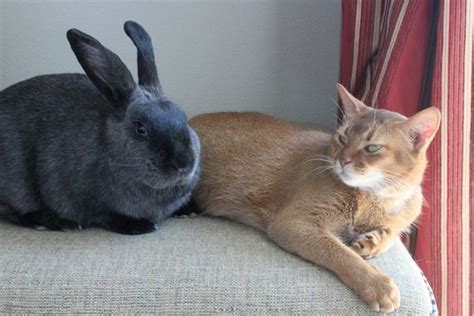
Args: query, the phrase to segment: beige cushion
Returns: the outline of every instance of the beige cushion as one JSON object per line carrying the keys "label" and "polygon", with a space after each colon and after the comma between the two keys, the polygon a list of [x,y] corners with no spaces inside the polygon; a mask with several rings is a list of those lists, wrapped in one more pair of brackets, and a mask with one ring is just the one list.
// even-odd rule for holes
{"label": "beige cushion", "polygon": [[[251,228],[221,219],[201,217],[193,219],[169,219],[155,233],[137,236],[124,236],[97,229],[71,232],[59,232],[39,231],[18,227],[0,221],[0,313],[170,313],[186,315],[195,314],[283,314],[293,313],[333,315],[365,314],[369,311],[367,306],[332,273],[303,260],[280,249],[263,235]],[[400,242],[388,252],[373,262],[394,278],[401,291],[402,305],[398,313],[402,315],[411,314],[427,315],[434,312],[429,290],[420,271]]]}

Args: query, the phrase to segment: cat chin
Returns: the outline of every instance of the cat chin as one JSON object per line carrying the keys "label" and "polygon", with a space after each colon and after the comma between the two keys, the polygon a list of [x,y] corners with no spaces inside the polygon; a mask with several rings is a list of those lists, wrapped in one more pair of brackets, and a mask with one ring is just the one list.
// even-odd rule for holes
{"label": "cat chin", "polygon": [[375,171],[363,176],[361,175],[350,175],[347,173],[339,173],[337,174],[340,180],[345,184],[351,187],[357,188],[363,190],[372,191],[376,191],[383,179],[384,178],[382,173]]}

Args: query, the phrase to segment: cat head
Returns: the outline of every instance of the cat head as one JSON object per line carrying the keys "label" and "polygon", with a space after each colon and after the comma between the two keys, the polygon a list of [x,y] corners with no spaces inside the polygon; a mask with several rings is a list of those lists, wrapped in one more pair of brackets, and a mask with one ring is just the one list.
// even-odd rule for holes
{"label": "cat head", "polygon": [[431,107],[423,110],[409,118],[398,113],[380,109],[374,109],[367,106],[348,92],[341,84],[337,88],[344,111],[344,121],[336,131],[331,141],[330,154],[333,161],[334,171],[341,181],[350,186],[369,191],[376,191],[386,188],[405,190],[420,184],[426,165],[426,150],[437,132],[440,122],[440,113],[438,109]]}

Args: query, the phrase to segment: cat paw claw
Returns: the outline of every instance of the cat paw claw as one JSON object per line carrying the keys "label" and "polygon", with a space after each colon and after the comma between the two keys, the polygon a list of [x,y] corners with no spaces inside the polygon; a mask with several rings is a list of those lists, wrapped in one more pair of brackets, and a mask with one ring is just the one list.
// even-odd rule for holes
{"label": "cat paw claw", "polygon": [[351,248],[361,256],[366,259],[372,258],[378,256],[384,249],[384,244],[383,242],[387,234],[385,230],[374,230],[362,234],[351,244]]}

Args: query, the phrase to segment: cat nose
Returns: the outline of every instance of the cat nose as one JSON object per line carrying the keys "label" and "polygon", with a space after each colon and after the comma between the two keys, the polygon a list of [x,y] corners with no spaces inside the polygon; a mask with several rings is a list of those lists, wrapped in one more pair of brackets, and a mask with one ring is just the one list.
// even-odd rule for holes
{"label": "cat nose", "polygon": [[343,167],[351,163],[351,160],[347,157],[340,157],[339,160],[340,163],[342,167]]}

